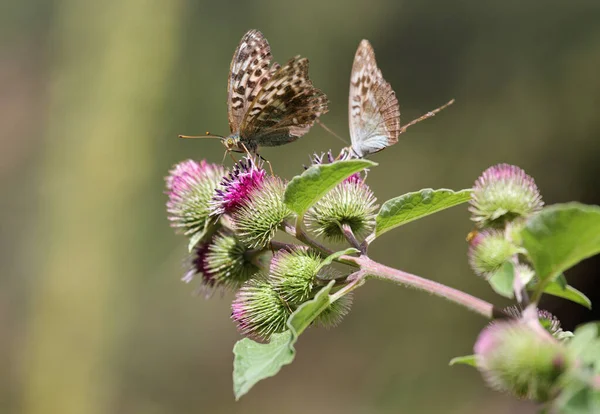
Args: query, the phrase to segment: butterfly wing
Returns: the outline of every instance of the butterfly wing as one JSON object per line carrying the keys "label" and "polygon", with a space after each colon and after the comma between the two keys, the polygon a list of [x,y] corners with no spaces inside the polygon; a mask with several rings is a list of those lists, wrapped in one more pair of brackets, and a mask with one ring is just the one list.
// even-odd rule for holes
{"label": "butterfly wing", "polygon": [[367,40],[363,40],[357,50],[352,68],[349,98],[349,123],[352,148],[358,157],[363,157],[381,150],[396,143],[400,132],[400,110],[396,96],[389,83],[385,81],[377,65],[373,48]]}
{"label": "butterfly wing", "polygon": [[318,117],[328,111],[328,99],[322,91],[313,87],[308,75],[309,64],[308,59],[297,56],[288,61],[285,65],[275,70],[259,91],[257,96],[248,108],[240,129],[240,135],[242,139],[263,146],[277,146],[292,142],[307,133]]}
{"label": "butterfly wing", "polygon": [[272,57],[269,44],[261,32],[256,30],[249,30],[242,38],[233,56],[230,68],[228,87],[228,118],[231,133],[239,132],[244,116],[252,102],[256,97],[260,89],[268,80],[274,70],[280,66],[275,64],[273,68],[269,67]]}

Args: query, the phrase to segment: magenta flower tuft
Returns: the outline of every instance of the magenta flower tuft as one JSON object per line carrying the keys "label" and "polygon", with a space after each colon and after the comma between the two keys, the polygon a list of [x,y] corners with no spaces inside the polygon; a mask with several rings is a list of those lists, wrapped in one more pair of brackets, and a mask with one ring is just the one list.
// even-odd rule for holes
{"label": "magenta flower tuft", "polygon": [[197,162],[192,159],[176,164],[165,179],[168,198],[166,206],[171,226],[179,229],[186,235],[190,236],[204,229],[208,216],[209,203],[218,184],[225,173],[225,169],[219,165],[207,163],[206,161]]}
{"label": "magenta flower tuft", "polygon": [[262,162],[256,163],[251,157],[246,157],[234,165],[233,170],[227,177],[223,179],[211,202],[210,213],[211,216],[217,216],[235,211],[238,208],[244,205],[248,202],[250,193],[255,189],[261,187],[264,181],[266,173],[262,166]]}

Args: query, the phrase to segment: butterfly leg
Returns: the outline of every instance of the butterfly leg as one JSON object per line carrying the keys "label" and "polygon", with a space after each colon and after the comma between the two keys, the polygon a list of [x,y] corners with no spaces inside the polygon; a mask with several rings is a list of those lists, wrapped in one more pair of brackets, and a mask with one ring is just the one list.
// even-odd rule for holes
{"label": "butterfly leg", "polygon": [[272,164],[266,159],[259,154],[256,155],[262,160],[268,164],[270,171],[272,176],[274,176],[273,167],[272,169]]}

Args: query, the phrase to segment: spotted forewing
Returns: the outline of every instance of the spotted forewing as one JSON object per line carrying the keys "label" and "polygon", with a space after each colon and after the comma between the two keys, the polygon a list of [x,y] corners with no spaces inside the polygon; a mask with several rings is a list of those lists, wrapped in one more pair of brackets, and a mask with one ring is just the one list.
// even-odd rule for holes
{"label": "spotted forewing", "polygon": [[363,40],[360,44],[356,53],[351,74],[349,101],[349,120],[352,148],[356,155],[363,157],[381,150],[396,143],[400,132],[400,110],[396,96],[389,83],[385,81],[377,65],[373,49],[367,40]]}
{"label": "spotted forewing", "polygon": [[240,135],[244,137],[254,137],[260,145],[269,146],[281,145],[294,140],[307,133],[318,117],[327,112],[328,100],[324,93],[314,87],[308,76],[309,61],[297,55],[272,74],[270,78],[260,90],[256,98],[250,105],[241,126]]}
{"label": "spotted forewing", "polygon": [[271,66],[271,57],[270,46],[262,34],[256,30],[250,30],[243,37],[235,52],[231,63],[228,90],[228,115],[231,134],[239,133],[241,141],[251,150],[255,150],[259,145],[266,146],[281,145],[299,138],[307,132],[319,116],[327,112],[328,99],[320,90],[314,88],[308,76],[308,59],[296,57],[287,62],[283,67],[275,63]]}

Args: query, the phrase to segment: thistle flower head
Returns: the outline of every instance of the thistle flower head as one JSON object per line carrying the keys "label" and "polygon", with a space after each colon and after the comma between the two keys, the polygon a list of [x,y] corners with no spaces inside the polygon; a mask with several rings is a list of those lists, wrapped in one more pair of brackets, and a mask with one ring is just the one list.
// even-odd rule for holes
{"label": "thistle flower head", "polygon": [[561,344],[549,335],[542,335],[521,320],[494,322],[481,332],[475,344],[474,349],[476,356],[477,367],[490,387],[502,391],[509,392],[520,398],[526,398],[542,402],[546,401],[552,397],[558,378],[568,367],[569,363],[568,356]]}
{"label": "thistle flower head", "polygon": [[470,266],[477,275],[485,278],[489,277],[499,270],[504,263],[511,258],[511,256],[517,252],[517,248],[507,239],[502,231],[490,229],[479,232],[471,239],[469,248],[468,257]]}
{"label": "thistle flower head", "polygon": [[353,300],[353,293],[348,293],[329,305],[329,307],[319,314],[315,320],[315,323],[320,326],[327,328],[335,327],[340,324],[343,319],[350,311]]}
{"label": "thistle flower head", "polygon": [[232,171],[221,181],[220,185],[216,190],[210,206],[210,215],[216,216],[231,212],[245,204],[249,201],[249,194],[255,189],[261,187],[265,178],[265,171],[262,167],[262,162],[253,160],[251,157],[247,156],[235,164]]}
{"label": "thistle flower head", "polygon": [[251,260],[252,252],[243,244],[239,240],[231,231],[223,231],[214,236],[207,252],[204,267],[206,272],[211,275],[214,284],[232,289],[236,289],[258,272],[258,267]]}
{"label": "thistle flower head", "polygon": [[194,248],[191,257],[189,270],[182,279],[187,283],[191,282],[196,276],[201,276],[201,288],[216,288],[220,287],[232,289],[236,289],[258,272],[258,268],[251,260],[251,253],[237,238],[232,232],[224,230],[211,237],[209,241],[201,243]]}
{"label": "thistle flower head", "polygon": [[245,336],[268,340],[272,334],[282,332],[287,329],[286,323],[292,311],[288,305],[282,299],[269,282],[260,278],[248,280],[238,291],[232,305],[232,318],[236,324],[239,331]]}
{"label": "thistle flower head", "polygon": [[168,218],[171,222],[171,226],[177,228],[184,234],[189,236],[204,230],[209,214],[209,203],[217,186],[225,173],[225,169],[221,165],[210,164],[205,161],[198,162],[191,160],[187,160],[175,165],[166,178],[166,193],[168,197],[167,205]]}
{"label": "thistle flower head", "polygon": [[271,260],[269,279],[274,289],[286,303],[293,305],[298,305],[309,299],[314,287],[314,283],[322,261],[318,255],[307,248],[297,247],[290,251],[284,250],[280,250]]}
{"label": "thistle flower head", "polygon": [[[561,338],[564,331],[562,330],[560,321],[553,315],[549,311],[545,310],[538,309],[537,314],[540,325],[549,333],[556,338],[559,339]],[[523,311],[517,306],[510,306],[503,309],[504,313],[517,319],[521,318]]]}
{"label": "thistle flower head", "polygon": [[246,202],[234,211],[232,215],[232,219],[233,225],[240,239],[244,243],[251,248],[264,248],[274,236],[280,226],[286,218],[292,215],[291,210],[285,205],[284,201],[285,183],[277,177],[267,176],[264,180],[261,186],[253,189],[248,193]]}
{"label": "thistle flower head", "polygon": [[197,276],[201,277],[201,287],[212,287],[216,284],[212,274],[208,269],[206,256],[209,250],[210,244],[208,240],[207,242],[203,242],[196,245],[191,254],[189,262],[189,268],[182,278],[185,283],[189,283],[194,280]]}
{"label": "thistle flower head", "polygon": [[520,217],[527,217],[540,210],[543,205],[540,193],[533,179],[518,167],[506,164],[499,164],[485,170],[475,183],[469,209],[472,214],[472,220],[476,222],[479,227],[503,227],[508,222]]}
{"label": "thistle flower head", "polygon": [[356,237],[361,238],[374,230],[377,206],[376,199],[370,188],[360,178],[354,179],[349,178],[329,191],[322,199],[309,209],[305,217],[306,225],[317,234],[333,241],[339,241],[344,240],[344,234],[340,227],[346,224],[351,228]]}

